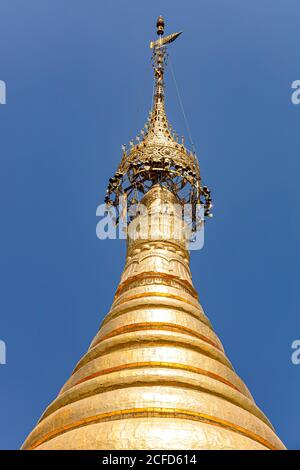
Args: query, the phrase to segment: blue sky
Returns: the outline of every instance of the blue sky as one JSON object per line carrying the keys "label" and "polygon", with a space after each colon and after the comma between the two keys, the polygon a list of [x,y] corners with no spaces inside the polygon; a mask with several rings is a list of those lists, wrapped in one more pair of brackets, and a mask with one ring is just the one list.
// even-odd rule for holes
{"label": "blue sky", "polygon": [[[300,414],[299,393],[300,367],[291,363],[291,342],[300,338],[299,301],[299,137],[300,107],[291,103],[291,83],[300,78],[299,39],[300,2],[296,0],[233,0],[143,1],[53,0],[43,1],[2,0],[0,7],[0,78],[7,84],[7,104],[0,107],[1,162],[0,183],[1,242],[0,285],[0,338],[7,344],[7,364],[0,367],[0,448],[18,448],[45,408],[54,398],[87,348],[109,308],[124,264],[125,243],[121,241],[101,241],[96,238],[96,207],[103,199],[108,178],[115,172],[121,155],[121,146],[141,129],[151,104],[152,82],[149,41],[155,38],[155,20],[160,13],[166,17],[166,34],[182,29],[185,33],[169,48],[172,62],[197,151],[203,177],[212,190],[215,205],[214,218],[206,226],[204,250],[192,253],[193,279],[203,306],[236,369],[250,389],[257,403],[271,420],[279,436],[289,448],[300,448],[299,422]],[[186,133],[174,86],[170,73],[167,77],[167,115],[179,134]]]}

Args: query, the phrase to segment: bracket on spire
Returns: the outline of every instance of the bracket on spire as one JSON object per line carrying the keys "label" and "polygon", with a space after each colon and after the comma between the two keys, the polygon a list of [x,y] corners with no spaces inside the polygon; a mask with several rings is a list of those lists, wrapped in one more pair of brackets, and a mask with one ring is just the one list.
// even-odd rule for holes
{"label": "bracket on spire", "polygon": [[181,31],[169,35],[163,38],[159,38],[158,40],[150,42],[150,49],[157,48],[159,48],[168,44],[172,42],[183,33]]}

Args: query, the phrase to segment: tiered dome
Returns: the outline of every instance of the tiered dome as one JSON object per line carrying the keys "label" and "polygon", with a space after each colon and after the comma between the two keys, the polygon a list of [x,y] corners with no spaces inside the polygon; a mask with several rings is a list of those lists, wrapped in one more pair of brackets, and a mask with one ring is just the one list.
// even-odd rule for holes
{"label": "tiered dome", "polygon": [[[129,241],[125,268],[111,310],[105,318],[86,355],[80,360],[73,373],[55,400],[47,409],[36,427],[25,442],[23,449],[285,449],[268,420],[255,404],[251,395],[244,383],[237,375],[225,354],[221,343],[204,313],[192,283],[184,230],[176,231],[182,220],[171,210],[176,198],[169,191],[155,185],[144,198],[143,202],[148,210],[147,215],[140,215],[138,223],[143,224],[142,217],[148,217],[149,233],[147,240],[133,239]],[[151,225],[151,217],[154,213],[156,223]]]}
{"label": "tiered dome", "polygon": [[[142,195],[142,202],[147,210],[134,218],[128,228],[133,235],[128,239],[126,264],[111,308],[89,348],[56,398],[49,406],[23,445],[23,449],[262,449],[285,449],[276,435],[269,421],[256,405],[248,389],[235,372],[199,302],[191,277],[187,244],[189,231],[174,206],[188,202],[197,205],[201,194],[206,196],[206,213],[211,208],[210,193],[207,187],[200,187],[200,174],[195,155],[189,153],[172,135],[164,110],[163,61],[162,47],[178,36],[178,33],[154,42],[156,91],[149,126],[142,142],[124,154],[119,170],[109,183],[107,201],[116,205],[123,190],[132,201],[137,190]],[[163,19],[158,19],[158,32],[161,37],[163,30]],[[181,191],[186,185],[190,187],[186,200]],[[141,236],[141,227],[146,228],[146,236]],[[113,202],[109,199],[113,193],[117,197]]]}

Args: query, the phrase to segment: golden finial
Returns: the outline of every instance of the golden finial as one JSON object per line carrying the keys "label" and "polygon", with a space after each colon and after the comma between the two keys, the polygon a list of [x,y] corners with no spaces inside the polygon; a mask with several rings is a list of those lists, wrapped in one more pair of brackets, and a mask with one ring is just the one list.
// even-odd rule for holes
{"label": "golden finial", "polygon": [[[205,208],[205,215],[209,214],[210,195],[202,190],[199,166],[194,156],[185,147],[184,137],[179,142],[179,137],[169,124],[165,110],[165,89],[164,76],[167,63],[167,46],[179,36],[181,32],[174,33],[163,37],[165,24],[163,17],[159,16],[156,22],[156,30],[158,38],[150,43],[150,47],[153,51],[152,58],[152,65],[154,72],[154,91],[152,108],[144,128],[134,139],[130,140],[128,151],[123,152],[122,159],[118,169],[122,177],[109,186],[109,196],[114,206],[118,207],[120,194],[126,194],[128,207],[132,204],[133,195],[141,197],[153,186],[159,182],[172,190],[182,204],[187,202],[193,205],[202,197]],[[134,187],[138,193],[133,193]]]}
{"label": "golden finial", "polygon": [[164,33],[164,20],[162,16],[159,16],[157,20],[156,27],[157,25],[157,35],[163,35]]}
{"label": "golden finial", "polygon": [[169,35],[163,38],[161,37],[164,33],[164,28],[165,24],[163,16],[159,16],[157,20],[156,27],[157,25],[157,34],[159,37],[159,39],[155,41],[151,41],[150,44],[150,48],[161,47],[174,41],[182,32],[177,32]]}

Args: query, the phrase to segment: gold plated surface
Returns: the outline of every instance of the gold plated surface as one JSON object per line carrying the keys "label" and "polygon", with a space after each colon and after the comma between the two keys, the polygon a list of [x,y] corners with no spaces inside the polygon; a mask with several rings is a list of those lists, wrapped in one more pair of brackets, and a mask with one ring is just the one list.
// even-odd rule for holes
{"label": "gold plated surface", "polygon": [[[87,352],[81,359],[56,398],[48,407],[21,448],[43,450],[52,449],[243,449],[264,450],[285,449],[265,415],[256,405],[247,387],[235,372],[221,344],[202,308],[192,282],[186,225],[174,208],[180,198],[179,185],[191,184],[190,199],[195,205],[204,191],[207,197],[206,216],[211,206],[210,192],[207,187],[200,188],[200,171],[196,156],[180,144],[172,132],[165,113],[163,76],[164,68],[164,46],[178,37],[178,32],[163,39],[164,21],[160,16],[157,23],[158,40],[151,43],[155,54],[155,91],[153,108],[142,141],[124,152],[118,173],[110,182],[108,193],[118,195],[124,175],[129,174],[131,181],[143,190],[143,203],[152,219],[143,214],[137,215],[128,227],[127,254],[124,270],[111,307]],[[141,238],[141,232],[132,228],[145,227],[148,235]],[[147,178],[151,180],[151,187],[146,191]],[[178,187],[176,177],[183,176]]]}
{"label": "gold plated surface", "polygon": [[[192,282],[184,231],[181,232],[181,238],[173,238],[172,231],[169,240],[164,239],[164,226],[159,224],[160,230],[153,226],[147,240],[135,239],[128,241],[128,253],[124,271],[110,311],[86,354],[79,362],[58,396],[45,412],[36,426],[23,445],[23,449],[188,449],[285,449],[267,419],[257,407],[248,389],[235,372],[199,303]],[[150,212],[154,210],[162,217],[163,211],[162,199],[172,205],[175,197],[166,189],[155,185],[143,200]]]}

